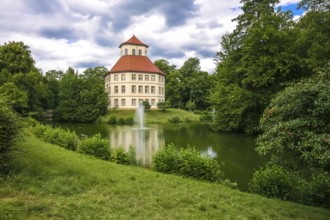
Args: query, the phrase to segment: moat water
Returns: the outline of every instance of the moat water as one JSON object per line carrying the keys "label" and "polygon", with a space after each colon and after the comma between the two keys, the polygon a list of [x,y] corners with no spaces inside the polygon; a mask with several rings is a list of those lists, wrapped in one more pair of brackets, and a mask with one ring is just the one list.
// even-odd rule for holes
{"label": "moat water", "polygon": [[216,159],[221,166],[226,178],[237,183],[240,190],[247,191],[248,187],[248,183],[251,179],[253,172],[266,163],[267,159],[259,156],[255,150],[255,138],[253,137],[235,134],[223,134],[212,131],[207,124],[157,125],[149,125],[142,129],[138,126],[112,126],[104,124],[88,124],[66,123],[60,123],[55,125],[75,131],[78,134],[92,135],[99,133],[104,137],[109,139],[111,147],[123,146],[126,150],[131,146],[136,147],[137,157],[144,165],[149,165],[155,152],[169,144],[173,144],[179,147],[194,146],[203,154],[208,154]]}

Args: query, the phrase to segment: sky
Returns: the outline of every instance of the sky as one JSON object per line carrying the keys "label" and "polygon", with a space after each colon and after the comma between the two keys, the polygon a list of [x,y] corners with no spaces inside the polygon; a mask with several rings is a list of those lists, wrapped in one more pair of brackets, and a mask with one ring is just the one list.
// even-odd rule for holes
{"label": "sky", "polygon": [[[212,73],[215,67],[213,59],[220,46],[221,37],[227,32],[234,30],[236,23],[231,21],[241,13],[240,6],[240,0],[100,0],[1,0],[0,9],[0,45],[12,41],[22,41],[29,46],[37,67],[44,72],[52,69],[65,71],[68,67],[72,67],[80,72],[89,67],[104,66],[110,70],[119,58],[120,54],[119,45],[130,38],[134,34],[144,43],[149,45],[148,56],[151,60],[164,59],[179,67],[183,65],[184,61],[191,57],[199,57],[202,70]],[[293,10],[295,17],[299,17],[304,11],[296,10],[297,0],[281,0],[279,6],[286,10]]]}

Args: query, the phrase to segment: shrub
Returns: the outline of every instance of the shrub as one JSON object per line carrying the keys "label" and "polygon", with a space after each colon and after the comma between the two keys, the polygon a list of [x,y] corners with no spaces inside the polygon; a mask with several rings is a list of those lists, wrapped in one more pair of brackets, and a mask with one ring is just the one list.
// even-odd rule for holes
{"label": "shrub", "polygon": [[158,102],[157,104],[157,108],[164,112],[165,112],[166,108],[168,107],[166,102]]}
{"label": "shrub", "polygon": [[14,145],[14,142],[18,135],[21,129],[21,126],[19,120],[19,116],[10,109],[5,103],[0,101],[0,171],[3,172],[7,172],[9,168],[9,155],[11,150]]}
{"label": "shrub", "polygon": [[181,123],[183,121],[179,118],[181,117],[175,116],[174,116],[168,119],[169,124],[170,123],[175,124]]}
{"label": "shrub", "polygon": [[117,124],[121,125],[125,125],[126,121],[125,118],[120,118],[117,120]]}
{"label": "shrub", "polygon": [[105,139],[102,139],[100,134],[97,134],[92,137],[86,138],[81,141],[78,147],[78,151],[85,154],[90,155],[92,155],[98,158],[105,160],[109,160],[111,155],[110,147],[109,145],[109,141]]}
{"label": "shrub", "polygon": [[330,178],[329,173],[322,173],[320,174],[316,174],[312,176],[311,180],[308,181],[300,179],[299,183],[296,190],[297,195],[296,193],[297,198],[293,198],[298,202],[303,203],[308,205],[321,206],[325,207],[326,208],[330,208]]}
{"label": "shrub", "polygon": [[150,103],[147,101],[143,101],[144,110],[149,110],[151,107]]}
{"label": "shrub", "polygon": [[117,117],[115,116],[111,116],[108,121],[108,123],[113,125],[117,124]]}
{"label": "shrub", "polygon": [[78,143],[79,139],[75,132],[72,132],[68,130],[64,130],[60,128],[54,128],[40,124],[36,124],[32,131],[38,137],[46,141],[51,143],[56,144],[70,150],[76,150],[77,148]]}
{"label": "shrub", "polygon": [[208,156],[202,156],[195,148],[189,147],[185,149],[176,149],[174,145],[169,145],[156,153],[153,159],[153,168],[157,171],[165,173],[174,174],[186,177],[191,177],[196,179],[208,181],[212,182],[216,182],[221,180],[221,175],[220,166],[217,161],[213,159]]}
{"label": "shrub", "polygon": [[266,197],[277,198],[285,200],[289,197],[293,185],[288,172],[281,167],[277,166],[270,166],[263,169],[255,172],[249,186],[250,192],[254,193],[266,196]]}
{"label": "shrub", "polygon": [[125,152],[124,148],[122,147],[113,148],[111,154],[111,161],[112,161],[119,164],[129,165],[136,166],[137,164],[135,148],[131,146],[130,147],[128,152]]}
{"label": "shrub", "polygon": [[128,117],[127,119],[126,117],[125,124],[128,125],[133,125],[134,123],[134,118],[132,117]]}
{"label": "shrub", "polygon": [[190,117],[186,116],[188,117],[185,117],[185,122],[188,123],[192,122],[193,121]]}

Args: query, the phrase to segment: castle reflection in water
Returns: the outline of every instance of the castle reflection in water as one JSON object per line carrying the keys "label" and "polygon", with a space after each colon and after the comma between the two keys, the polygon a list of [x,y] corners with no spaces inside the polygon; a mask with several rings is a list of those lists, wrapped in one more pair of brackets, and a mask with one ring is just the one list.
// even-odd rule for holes
{"label": "castle reflection in water", "polygon": [[151,127],[143,129],[129,127],[123,126],[125,127],[118,127],[112,131],[109,135],[110,143],[111,147],[115,147],[122,146],[127,152],[130,146],[136,147],[136,154],[138,161],[147,166],[151,164],[152,156],[161,148],[165,146],[165,140],[163,130],[156,127]]}

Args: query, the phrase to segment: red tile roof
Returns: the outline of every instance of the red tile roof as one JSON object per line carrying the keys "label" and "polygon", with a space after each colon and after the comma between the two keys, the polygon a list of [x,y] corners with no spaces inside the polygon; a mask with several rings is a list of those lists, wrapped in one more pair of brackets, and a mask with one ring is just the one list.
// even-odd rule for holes
{"label": "red tile roof", "polygon": [[145,44],[141,41],[134,35],[130,38],[130,39],[126,41],[121,44],[120,44],[119,48],[123,45],[127,44],[136,45],[140,45],[144,46],[149,47],[149,46]]}
{"label": "red tile roof", "polygon": [[120,57],[120,58],[110,71],[110,73],[119,72],[137,72],[154,73],[158,73],[164,75],[164,73],[155,65],[152,62],[147,56],[126,55]]}

